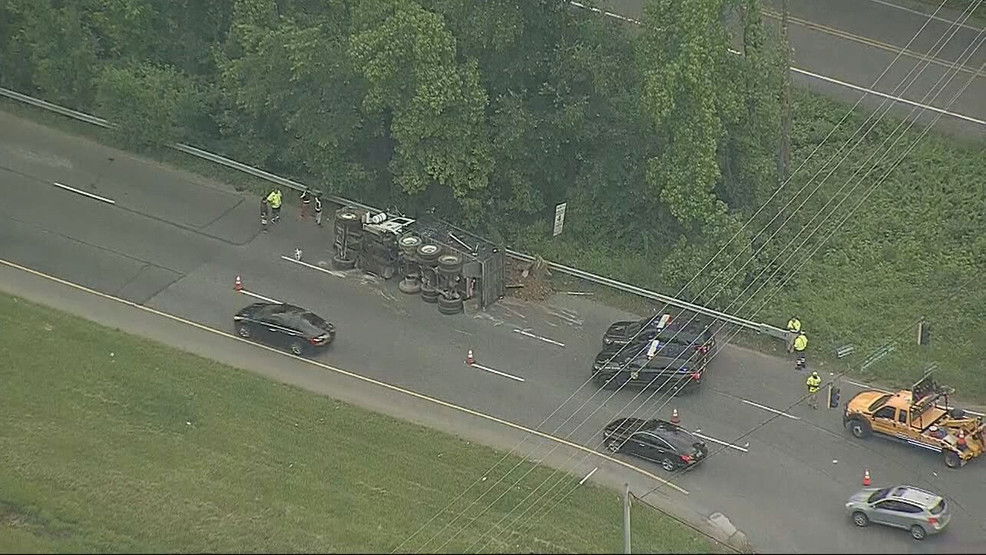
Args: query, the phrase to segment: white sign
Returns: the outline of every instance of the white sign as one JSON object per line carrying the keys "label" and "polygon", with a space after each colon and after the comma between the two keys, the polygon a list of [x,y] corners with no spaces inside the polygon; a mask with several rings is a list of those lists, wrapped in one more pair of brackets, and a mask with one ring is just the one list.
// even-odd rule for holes
{"label": "white sign", "polygon": [[567,203],[561,203],[556,206],[556,209],[554,223],[553,236],[558,236],[562,232],[565,214]]}

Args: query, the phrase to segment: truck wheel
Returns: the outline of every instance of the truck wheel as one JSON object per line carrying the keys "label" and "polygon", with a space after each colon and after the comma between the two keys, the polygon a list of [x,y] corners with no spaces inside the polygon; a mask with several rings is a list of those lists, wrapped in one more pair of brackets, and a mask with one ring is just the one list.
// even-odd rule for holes
{"label": "truck wheel", "polygon": [[418,258],[423,262],[432,262],[438,259],[441,254],[441,246],[431,243],[425,243],[417,247],[416,253]]}
{"label": "truck wheel", "polygon": [[415,279],[405,279],[400,281],[398,285],[398,289],[402,292],[406,294],[418,294],[421,290],[421,286],[419,282]]}
{"label": "truck wheel", "polygon": [[948,468],[955,469],[960,468],[962,464],[962,461],[960,457],[956,452],[949,450],[944,450],[944,460],[945,464]]}
{"label": "truck wheel", "polygon": [[858,439],[863,439],[869,436],[871,432],[871,427],[868,421],[858,418],[848,420],[847,427],[854,437]]}
{"label": "truck wheel", "polygon": [[332,266],[335,270],[352,270],[355,266],[355,260],[351,259],[343,259],[338,255],[334,255],[331,262]]}

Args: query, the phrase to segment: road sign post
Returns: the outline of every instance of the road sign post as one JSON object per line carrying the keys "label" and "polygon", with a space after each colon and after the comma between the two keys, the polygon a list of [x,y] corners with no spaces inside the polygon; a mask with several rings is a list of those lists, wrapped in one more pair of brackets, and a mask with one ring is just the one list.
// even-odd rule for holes
{"label": "road sign post", "polygon": [[556,205],[553,233],[553,237],[556,237],[561,234],[563,227],[565,214],[567,206],[567,202]]}

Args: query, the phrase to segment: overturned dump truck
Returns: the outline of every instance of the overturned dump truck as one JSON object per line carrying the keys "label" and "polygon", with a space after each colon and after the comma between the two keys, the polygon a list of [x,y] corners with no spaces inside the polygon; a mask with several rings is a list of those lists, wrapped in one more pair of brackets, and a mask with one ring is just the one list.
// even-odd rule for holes
{"label": "overturned dump truck", "polygon": [[505,291],[504,252],[499,246],[446,222],[431,217],[419,220],[382,213],[373,213],[359,208],[343,207],[335,213],[332,266],[338,270],[358,269],[386,280],[400,276],[398,289],[405,294],[419,295],[423,302],[436,304],[440,313],[451,315],[463,312],[465,308],[483,309],[504,296]]}

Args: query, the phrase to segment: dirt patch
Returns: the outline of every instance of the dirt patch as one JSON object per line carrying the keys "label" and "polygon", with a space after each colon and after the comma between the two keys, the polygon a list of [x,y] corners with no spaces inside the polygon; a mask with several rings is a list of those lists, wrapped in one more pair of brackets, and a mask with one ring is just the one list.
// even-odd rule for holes
{"label": "dirt patch", "polygon": [[542,257],[538,257],[532,262],[525,262],[514,259],[508,258],[506,262],[507,292],[509,296],[532,302],[540,302],[546,300],[555,292],[551,282],[551,273]]}

